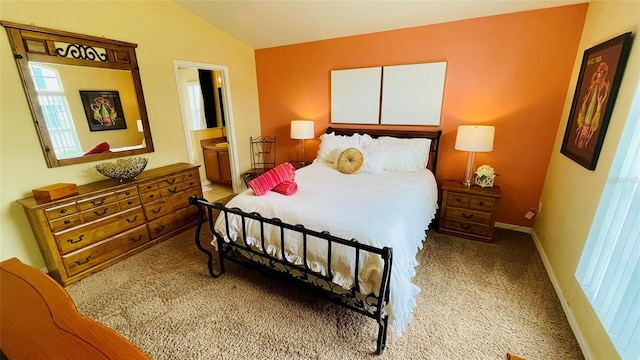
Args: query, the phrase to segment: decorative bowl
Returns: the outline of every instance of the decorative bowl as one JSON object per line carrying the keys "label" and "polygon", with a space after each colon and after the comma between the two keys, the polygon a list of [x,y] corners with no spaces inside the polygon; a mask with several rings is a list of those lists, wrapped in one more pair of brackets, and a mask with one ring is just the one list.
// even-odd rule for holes
{"label": "decorative bowl", "polygon": [[123,182],[126,180],[135,179],[145,168],[147,164],[148,158],[138,157],[136,158],[131,158],[119,159],[113,162],[107,162],[96,165],[97,171],[103,175],[116,180]]}

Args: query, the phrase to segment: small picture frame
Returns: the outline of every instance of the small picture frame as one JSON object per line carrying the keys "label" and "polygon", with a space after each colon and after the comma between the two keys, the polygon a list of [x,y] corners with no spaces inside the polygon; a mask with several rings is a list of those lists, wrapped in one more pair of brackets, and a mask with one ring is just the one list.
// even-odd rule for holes
{"label": "small picture frame", "polygon": [[127,127],[118,91],[104,90],[106,91],[97,91],[81,90],[80,94],[83,106],[87,119],[90,131],[100,131],[109,130],[126,129]]}
{"label": "small picture frame", "polygon": [[570,113],[560,152],[589,170],[594,170],[599,156],[616,98],[630,50],[631,42],[631,32],[628,32],[591,48],[587,49],[584,53]]}

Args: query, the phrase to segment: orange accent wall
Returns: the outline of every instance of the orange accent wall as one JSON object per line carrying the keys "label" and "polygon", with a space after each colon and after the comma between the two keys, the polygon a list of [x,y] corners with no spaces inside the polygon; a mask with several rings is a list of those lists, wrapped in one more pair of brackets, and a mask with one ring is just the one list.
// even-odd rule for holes
{"label": "orange accent wall", "polygon": [[[305,142],[307,162],[315,157],[320,136],[330,123],[330,70],[445,61],[447,66],[440,128],[443,132],[436,176],[439,182],[445,179],[462,179],[468,153],[454,150],[457,126],[465,124],[486,124],[496,126],[494,150],[488,153],[477,153],[475,165],[491,164],[499,175],[496,179],[504,194],[497,216],[497,221],[531,228],[534,220],[525,220],[524,215],[528,210],[537,208],[567,92],[572,72],[588,6],[581,4],[481,18],[256,50],[256,63],[262,135],[278,136],[278,162],[296,159],[299,155],[299,141],[288,138],[290,121],[296,119],[315,120],[316,139]],[[393,128],[429,129],[427,127],[397,126]]]}

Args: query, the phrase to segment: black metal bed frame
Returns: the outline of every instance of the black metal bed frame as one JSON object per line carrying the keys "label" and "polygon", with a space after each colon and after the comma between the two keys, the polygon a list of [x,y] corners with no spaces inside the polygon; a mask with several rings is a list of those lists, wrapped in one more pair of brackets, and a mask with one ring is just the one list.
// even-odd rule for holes
{"label": "black metal bed frame", "polygon": [[[225,272],[224,263],[225,259],[244,265],[260,263],[265,267],[283,274],[306,286],[312,286],[320,295],[333,302],[376,320],[378,324],[378,332],[376,353],[381,354],[385,347],[388,324],[388,315],[382,311],[389,300],[389,286],[392,262],[392,249],[388,247],[378,248],[360,243],[354,239],[348,240],[333,236],[327,231],[320,232],[308,229],[301,225],[290,225],[277,218],[266,218],[257,213],[246,213],[237,208],[227,208],[219,203],[211,203],[204,199],[191,196],[189,203],[198,207],[199,219],[196,230],[196,247],[208,256],[208,268],[211,276],[217,278]],[[333,274],[331,260],[332,249],[336,244],[340,244],[354,249],[354,285],[349,289],[345,289],[332,282]],[[360,292],[359,259],[368,254],[374,254],[382,259],[383,268],[380,286],[375,293],[365,294]],[[313,241],[327,241],[327,276],[312,270],[307,264],[307,252],[308,236],[314,237]],[[214,210],[220,211],[228,234],[229,232],[229,214],[240,216],[242,220],[242,237],[245,241],[240,243],[223,237],[214,230]],[[297,265],[287,260],[284,251],[287,240],[285,236],[285,229],[302,235],[303,251],[303,264]],[[209,228],[216,238],[220,271],[216,274],[213,263],[214,254],[203,246],[200,237],[201,227],[208,218]],[[270,256],[265,250],[265,224],[276,225],[280,230],[279,240],[281,257]],[[260,246],[252,246],[247,243],[247,219],[260,222]],[[252,262],[247,264],[246,257]]]}
{"label": "black metal bed frame", "polygon": [[[333,236],[327,231],[320,232],[308,229],[301,225],[288,224],[277,218],[266,218],[257,213],[247,213],[237,208],[228,208],[220,203],[211,203],[204,199],[191,196],[189,203],[198,207],[199,217],[196,230],[195,241],[198,249],[208,255],[208,269],[211,276],[217,278],[225,272],[224,261],[226,259],[245,266],[261,266],[318,292],[324,298],[375,320],[378,324],[376,354],[381,354],[386,346],[388,316],[383,310],[389,301],[390,286],[393,252],[389,247],[380,248],[360,243],[354,239],[348,240]],[[429,131],[351,129],[327,127],[326,133],[333,132],[337,135],[352,135],[356,133],[367,133],[373,137],[390,136],[405,138],[428,138],[432,140],[428,167],[435,175],[441,130]],[[331,260],[332,248],[336,244],[340,244],[354,249],[354,285],[349,289],[345,289],[331,281],[333,276]],[[380,256],[383,266],[379,289],[369,294],[360,293],[359,259],[363,256]],[[310,269],[307,264],[307,236],[314,237],[313,241],[327,241],[327,276]],[[219,211],[224,218],[226,233],[229,234],[229,215],[241,216],[242,221],[242,242],[236,242],[231,239],[227,242],[214,228],[215,217],[213,211]],[[293,264],[285,258],[285,229],[301,234],[303,243],[303,261],[301,265]],[[280,257],[272,256],[265,251],[265,223],[279,227]],[[219,267],[218,274],[214,269],[214,254],[203,246],[200,237],[202,225],[208,219],[209,227],[216,239]],[[247,220],[258,221],[260,225],[260,246],[252,246],[247,243]]]}

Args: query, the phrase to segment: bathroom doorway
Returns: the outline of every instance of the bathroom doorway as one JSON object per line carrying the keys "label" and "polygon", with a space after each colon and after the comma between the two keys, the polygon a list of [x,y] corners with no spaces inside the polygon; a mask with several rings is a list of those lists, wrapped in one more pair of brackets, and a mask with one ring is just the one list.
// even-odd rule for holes
{"label": "bathroom doorway", "polygon": [[[203,185],[204,197],[211,202],[240,191],[236,180],[238,172],[237,161],[237,154],[230,94],[228,83],[228,70],[226,66],[174,60],[174,67],[179,97],[186,147],[190,163],[200,165],[200,174]],[[230,174],[223,180],[210,174],[219,173]],[[222,161],[217,160],[218,152],[212,152],[211,149],[219,150],[220,155],[226,158]],[[215,162],[210,161],[212,153],[217,156]],[[211,170],[213,163],[216,167],[215,171]],[[202,150],[209,149],[206,153]]]}

